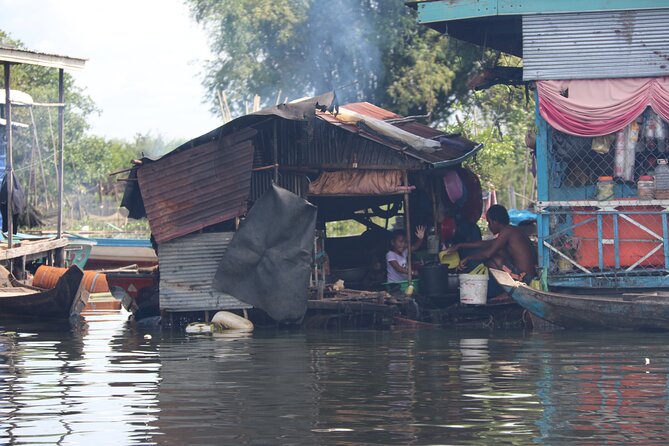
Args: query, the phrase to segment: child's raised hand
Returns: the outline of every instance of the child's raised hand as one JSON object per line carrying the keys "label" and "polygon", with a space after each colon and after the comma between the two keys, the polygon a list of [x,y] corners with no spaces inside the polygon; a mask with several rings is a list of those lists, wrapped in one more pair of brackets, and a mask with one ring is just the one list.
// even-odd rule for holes
{"label": "child's raised hand", "polygon": [[425,226],[417,226],[415,236],[419,239],[423,239],[425,234],[426,229]]}

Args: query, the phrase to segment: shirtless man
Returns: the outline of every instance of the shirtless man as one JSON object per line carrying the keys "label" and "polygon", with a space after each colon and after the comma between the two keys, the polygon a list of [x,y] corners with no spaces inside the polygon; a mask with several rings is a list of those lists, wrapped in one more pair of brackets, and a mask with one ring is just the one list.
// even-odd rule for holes
{"label": "shirtless man", "polygon": [[536,259],[534,250],[528,237],[522,230],[509,224],[509,217],[506,208],[500,205],[492,205],[488,211],[486,217],[490,231],[496,236],[493,240],[488,240],[457,244],[450,247],[449,252],[462,248],[473,248],[479,250],[463,259],[460,265],[461,270],[468,262],[476,260],[483,260],[488,267],[499,269],[508,268],[518,279],[528,283],[536,276]]}

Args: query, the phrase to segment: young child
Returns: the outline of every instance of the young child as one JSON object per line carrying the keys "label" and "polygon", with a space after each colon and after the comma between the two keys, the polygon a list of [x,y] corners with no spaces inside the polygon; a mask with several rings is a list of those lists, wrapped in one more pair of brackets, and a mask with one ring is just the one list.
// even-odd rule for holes
{"label": "young child", "polygon": [[[407,260],[408,256],[407,242],[404,231],[393,231],[391,242],[391,250],[386,254],[387,270],[387,282],[401,282],[409,279],[408,274]],[[411,247],[412,252],[419,248],[424,238],[425,230],[425,226],[418,226],[416,229],[416,239]],[[417,275],[415,270],[412,275]]]}

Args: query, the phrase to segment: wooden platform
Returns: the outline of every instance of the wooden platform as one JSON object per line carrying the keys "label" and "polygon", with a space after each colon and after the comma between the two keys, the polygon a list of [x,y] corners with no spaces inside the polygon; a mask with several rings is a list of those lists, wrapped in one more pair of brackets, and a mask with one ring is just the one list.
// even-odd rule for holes
{"label": "wooden platform", "polygon": [[13,244],[12,248],[8,248],[6,243],[0,243],[0,261],[10,260],[25,257],[29,260],[40,257],[48,253],[65,247],[70,242],[65,238],[48,238],[50,239],[36,240],[21,240]]}

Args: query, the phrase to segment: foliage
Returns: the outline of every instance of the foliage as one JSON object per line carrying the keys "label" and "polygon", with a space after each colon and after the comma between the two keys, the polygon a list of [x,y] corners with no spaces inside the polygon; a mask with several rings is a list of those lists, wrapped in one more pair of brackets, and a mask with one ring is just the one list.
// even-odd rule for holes
{"label": "foliage", "polygon": [[212,51],[217,57],[207,65],[205,82],[215,107],[217,91],[225,90],[234,111],[241,112],[246,102],[254,95],[261,95],[267,105],[286,97],[292,99],[336,89],[342,103],[365,100],[407,115],[432,113],[436,120],[444,119],[455,94],[465,91],[465,81],[474,61],[482,55],[475,47],[454,41],[417,23],[413,12],[399,0],[188,0],[194,18],[204,26],[210,36]]}
{"label": "foliage", "polygon": [[509,187],[513,187],[517,196],[517,207],[528,206],[531,202],[536,188],[534,178],[531,173],[532,155],[527,148],[525,142],[526,132],[534,127],[534,100],[532,94],[527,95],[524,87],[512,87],[497,85],[485,91],[472,93],[454,106],[455,114],[460,121],[449,124],[447,131],[460,132],[470,139],[484,143],[484,148],[468,163],[469,167],[480,175],[484,189],[497,190],[498,202],[510,207],[508,195]]}

